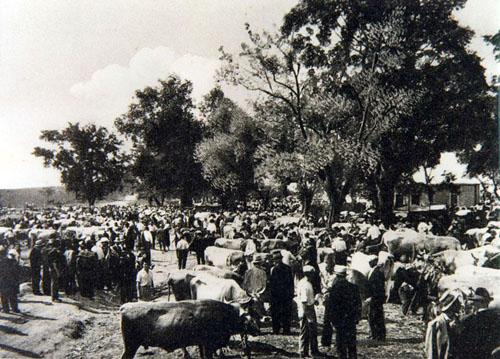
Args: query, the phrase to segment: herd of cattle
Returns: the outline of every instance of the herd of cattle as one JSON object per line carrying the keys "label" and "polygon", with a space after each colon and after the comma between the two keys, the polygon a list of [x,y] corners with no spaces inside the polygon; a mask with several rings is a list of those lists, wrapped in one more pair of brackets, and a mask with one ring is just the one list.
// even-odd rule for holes
{"label": "herd of cattle", "polygon": [[[216,239],[213,246],[208,246],[205,251],[206,265],[198,265],[191,269],[171,272],[166,282],[159,285],[166,291],[169,300],[165,302],[150,302],[127,303],[120,308],[124,350],[122,358],[133,358],[139,346],[157,346],[169,351],[174,349],[197,345],[203,357],[211,357],[215,350],[226,345],[231,335],[242,334],[242,341],[246,344],[246,336],[259,334],[259,323],[265,314],[265,296],[261,293],[249,293],[242,289],[243,275],[242,268],[246,263],[245,249],[249,239],[238,236],[241,223],[236,220],[220,229],[221,238]],[[453,237],[419,233],[410,228],[400,228],[383,231],[375,246],[371,246],[371,253],[356,250],[356,243],[348,246],[349,258],[348,280],[358,285],[363,300],[368,298],[367,278],[371,268],[369,263],[377,254],[379,264],[383,265],[387,284],[387,298],[398,297],[398,288],[406,281],[415,287],[421,282],[428,280],[434,283],[436,297],[448,289],[459,288],[467,294],[479,287],[486,288],[493,298],[500,299],[500,239],[498,235],[490,236],[487,242],[481,242],[484,233],[500,228],[500,222],[490,222],[486,228],[470,229],[463,235],[473,236],[477,247],[465,250],[459,240]],[[277,250],[288,252],[294,266],[301,267],[300,252],[304,238],[314,239],[319,262],[325,261],[335,250],[330,238],[322,236],[323,229],[298,227],[292,217],[275,218],[276,224],[286,228],[291,222],[297,233],[297,237],[266,238],[258,240],[259,250],[253,254],[253,260],[264,264],[269,269],[273,252]],[[33,227],[25,228],[0,227],[0,241],[9,242],[14,236],[17,243],[24,238],[30,247],[37,240],[50,238],[55,234],[80,238],[94,236],[98,238],[106,233],[109,228],[101,224],[93,225],[82,225],[77,223],[76,219],[63,217],[52,221],[57,225],[52,228]],[[340,229],[345,241],[355,227],[358,239],[367,233],[370,223],[335,223],[334,228]],[[410,266],[416,268],[416,282],[396,277]],[[426,295],[433,295],[432,289],[428,288]],[[245,344],[245,350],[249,357],[249,352]],[[172,294],[176,302],[170,300]]]}
{"label": "herd of cattle", "polygon": [[[205,251],[206,265],[199,265],[189,270],[181,270],[170,273],[166,286],[169,295],[173,295],[178,304],[128,304],[122,307],[122,325],[125,347],[123,358],[132,358],[139,345],[154,345],[167,349],[199,345],[201,353],[209,355],[217,348],[227,344],[230,335],[237,333],[250,334],[258,332],[260,318],[265,312],[261,297],[247,294],[241,287],[243,277],[240,269],[245,260],[246,238],[231,238],[239,230],[228,223],[223,230],[224,235]],[[478,287],[486,288],[493,298],[500,298],[500,272],[498,264],[500,253],[500,240],[494,237],[489,243],[482,243],[476,248],[464,250],[457,238],[420,233],[408,228],[386,231],[380,238],[378,261],[383,267],[387,282],[387,298],[398,297],[398,289],[405,280],[417,286],[419,281],[434,279],[436,298],[447,289],[458,288],[465,293],[471,293]],[[347,280],[358,285],[362,299],[366,300],[369,294],[367,278],[371,268],[369,263],[373,256],[360,252],[352,252],[350,256]],[[253,253],[260,263],[268,263],[275,250],[288,251],[300,261],[295,240],[281,238],[259,240],[259,253]],[[214,313],[205,313],[204,308],[215,305],[211,300],[236,304],[245,321],[236,320],[236,310],[228,305],[213,308],[223,317],[233,310],[235,326],[230,326],[213,319]],[[416,279],[412,282],[407,279],[400,280],[399,274],[409,265],[413,262],[418,269]],[[317,239],[318,260],[324,260],[335,250],[330,246],[324,246],[323,240]],[[169,340],[176,329],[188,333],[194,329],[196,339],[186,333],[186,340]],[[164,334],[148,336],[147,332],[135,333],[144,321],[153,326],[149,331]],[[214,342],[207,330],[207,323],[217,333],[217,337],[226,339]],[[315,240],[320,230],[301,229],[299,238],[308,232]],[[487,228],[498,228],[500,223],[492,222]],[[432,295],[433,291],[429,287],[425,295]],[[498,326],[489,330],[499,332]],[[173,319],[179,316],[179,323]],[[427,275],[434,270],[433,276]],[[344,229],[349,230],[349,223]],[[428,299],[422,303],[430,303]],[[461,338],[455,338],[459,343]],[[464,333],[468,327],[466,323]],[[184,320],[187,324],[182,326]]]}

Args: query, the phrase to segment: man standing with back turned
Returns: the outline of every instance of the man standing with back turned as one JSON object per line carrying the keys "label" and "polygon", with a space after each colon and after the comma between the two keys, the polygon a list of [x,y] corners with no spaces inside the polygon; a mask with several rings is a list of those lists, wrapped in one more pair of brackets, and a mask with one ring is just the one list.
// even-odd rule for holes
{"label": "man standing with back turned", "polygon": [[356,326],[361,317],[361,299],[359,289],[357,285],[349,283],[346,278],[346,274],[347,268],[338,264],[335,268],[335,272],[337,279],[328,291],[325,315],[336,329],[336,342],[339,359],[357,359],[356,336]]}

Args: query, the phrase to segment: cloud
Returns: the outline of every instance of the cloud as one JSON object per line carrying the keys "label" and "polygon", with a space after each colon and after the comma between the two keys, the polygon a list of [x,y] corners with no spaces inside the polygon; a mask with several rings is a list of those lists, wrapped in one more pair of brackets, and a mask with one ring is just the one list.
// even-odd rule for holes
{"label": "cloud", "polygon": [[188,54],[180,56],[168,47],[160,46],[153,49],[149,48],[144,48],[137,52],[130,60],[127,66],[112,64],[94,72],[88,81],[76,83],[70,89],[71,94],[81,106],[82,117],[107,126],[111,126],[115,118],[126,112],[136,90],[149,86],[156,86],[159,79],[166,79],[169,75],[174,73],[178,75],[184,80],[190,80],[193,84],[193,96],[195,100],[199,100],[214,87],[214,74],[219,65],[219,61],[215,59]]}

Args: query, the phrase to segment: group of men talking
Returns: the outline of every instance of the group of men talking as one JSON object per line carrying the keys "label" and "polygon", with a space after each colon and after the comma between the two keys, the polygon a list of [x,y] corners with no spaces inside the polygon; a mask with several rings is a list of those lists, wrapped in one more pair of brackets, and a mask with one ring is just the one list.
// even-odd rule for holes
{"label": "group of men talking", "polygon": [[[326,348],[331,346],[334,327],[336,332],[336,347],[339,359],[357,359],[356,334],[356,327],[361,319],[362,309],[362,301],[359,286],[348,281],[348,268],[343,265],[334,265],[334,278],[324,293],[323,302],[325,310],[324,315],[323,331],[321,337],[321,345]],[[317,321],[315,305],[317,305],[319,296],[314,292],[313,285],[317,270],[311,265],[305,265],[302,269],[304,277],[297,283],[297,296],[299,304],[300,331],[299,342],[300,357],[320,357],[325,356],[319,350],[317,336]],[[368,319],[371,331],[371,338],[377,341],[385,341],[386,333],[383,306],[385,299],[385,279],[381,267],[372,262],[373,267],[368,277],[369,303]]]}

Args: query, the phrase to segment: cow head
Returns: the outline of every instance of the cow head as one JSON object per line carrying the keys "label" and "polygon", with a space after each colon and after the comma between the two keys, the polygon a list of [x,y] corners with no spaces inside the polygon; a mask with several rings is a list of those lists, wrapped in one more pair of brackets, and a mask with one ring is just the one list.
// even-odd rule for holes
{"label": "cow head", "polygon": [[237,303],[230,304],[234,306],[238,309],[240,322],[239,323],[239,328],[242,334],[245,334],[255,336],[260,335],[260,328],[259,321],[256,317],[252,315],[247,306],[248,303],[241,304]]}
{"label": "cow head", "polygon": [[242,309],[258,322],[265,316],[266,312],[262,301],[256,297],[255,296],[251,296],[248,301],[242,302],[241,305]]}

